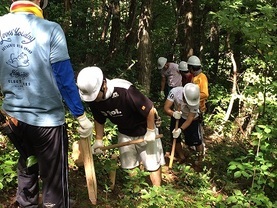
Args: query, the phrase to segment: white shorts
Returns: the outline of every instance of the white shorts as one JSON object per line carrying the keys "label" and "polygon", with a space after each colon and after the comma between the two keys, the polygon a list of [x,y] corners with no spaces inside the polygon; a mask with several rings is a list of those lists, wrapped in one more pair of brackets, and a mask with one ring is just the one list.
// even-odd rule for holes
{"label": "white shorts", "polygon": [[[146,143],[147,142],[143,142],[138,144],[133,144],[125,146],[119,148],[120,153],[120,157],[121,167],[125,169],[132,169],[138,166],[139,166],[140,162],[142,162],[144,166],[145,169],[149,171],[156,171],[160,166],[165,164],[164,154],[161,141],[160,139],[156,139],[155,141]],[[119,133],[118,134],[118,143],[125,142],[141,138],[142,137],[132,137]]]}

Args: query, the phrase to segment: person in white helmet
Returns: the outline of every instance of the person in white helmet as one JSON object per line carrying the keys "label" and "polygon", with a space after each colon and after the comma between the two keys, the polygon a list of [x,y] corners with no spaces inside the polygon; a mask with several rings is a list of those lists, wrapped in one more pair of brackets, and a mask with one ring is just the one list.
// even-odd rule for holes
{"label": "person in white helmet", "polygon": [[182,76],[182,86],[183,86],[188,83],[191,83],[192,81],[193,76],[188,69],[187,64],[185,61],[181,61],[178,66],[179,71]]}
{"label": "person in white helmet", "polygon": [[[81,137],[88,137],[92,132],[93,124],[86,116],[74,77],[74,73],[71,65],[64,33],[60,25],[43,18],[43,9],[47,6],[48,0],[36,0],[30,1],[22,0],[14,1],[10,8],[10,12],[0,17],[1,32],[0,51],[0,83],[3,99],[2,110],[9,118],[9,125],[19,145],[15,145],[20,154],[18,165],[18,186],[15,207],[39,207],[38,201],[40,188],[38,181],[42,180],[42,207],[50,207],[69,208],[68,174],[68,140],[65,122],[65,114],[64,103],[79,123],[78,131]],[[36,166],[29,166],[28,162],[31,157]]]}
{"label": "person in white helmet", "polygon": [[169,91],[173,88],[178,86],[182,86],[182,77],[178,69],[178,64],[171,62],[167,62],[167,59],[164,57],[159,57],[157,62],[158,66],[158,70],[159,68],[161,71],[161,75],[162,79],[161,80],[161,84],[160,95],[163,100],[166,96],[167,96]]}
{"label": "person in white helmet", "polygon": [[145,138],[143,143],[130,145],[119,148],[121,165],[122,168],[132,170],[139,166],[141,160],[146,170],[150,171],[150,177],[151,181],[154,186],[161,186],[161,165],[165,164],[162,144],[160,139],[155,139],[156,135],[156,132],[154,120],[155,109],[151,100],[145,96],[128,81],[121,79],[112,79],[112,80],[105,78],[101,69],[97,67],[86,67],[80,71],[77,77],[77,84],[81,98],[87,104],[93,115],[96,135],[92,149],[95,154],[103,152],[98,148],[103,146],[103,139],[105,122],[108,119],[118,127],[118,143],[126,142],[140,138]]}
{"label": "person in white helmet", "polygon": [[[177,129],[174,128],[174,125],[171,125],[172,137],[176,139],[176,152],[179,156],[181,163],[185,158],[185,157],[181,142],[182,142],[181,135],[182,131],[185,137],[185,144],[189,146],[196,146],[198,153],[198,160],[196,161],[196,165],[200,166],[202,161],[204,148],[202,142],[202,135],[200,129],[200,123],[198,118],[199,116],[199,109],[200,93],[198,85],[192,83],[188,83],[183,87],[178,87],[174,88],[170,91],[166,101],[164,105],[164,110],[166,114],[176,119],[180,119],[179,122],[179,128]],[[180,106],[181,111],[175,110],[177,109],[172,109],[172,106]]]}
{"label": "person in white helmet", "polygon": [[189,71],[193,74],[192,83],[196,84],[199,86],[200,90],[200,110],[203,114],[207,109],[206,106],[206,102],[209,96],[208,84],[208,80],[206,75],[203,72],[201,68],[201,63],[200,59],[196,56],[192,55],[194,56],[190,56],[187,62],[188,67]]}

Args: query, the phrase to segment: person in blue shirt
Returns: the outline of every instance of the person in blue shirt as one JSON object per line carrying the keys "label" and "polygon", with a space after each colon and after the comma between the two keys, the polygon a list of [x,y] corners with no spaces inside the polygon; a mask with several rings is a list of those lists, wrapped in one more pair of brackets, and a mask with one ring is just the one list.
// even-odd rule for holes
{"label": "person in blue shirt", "polygon": [[69,208],[68,176],[68,140],[65,123],[65,114],[64,101],[72,114],[77,120],[79,124],[78,130],[81,138],[91,136],[93,125],[86,116],[83,105],[78,92],[63,30],[59,24],[43,19],[43,10],[47,5],[49,0],[38,0],[28,1],[20,0],[13,2],[10,8],[10,12],[0,17],[0,86],[3,97],[2,112],[7,115],[10,121],[10,125],[18,140],[22,142],[22,148],[26,154],[35,156],[38,165],[30,171],[27,167],[25,159],[20,155],[18,166],[18,188],[16,198],[17,203],[19,207],[38,207],[39,187],[39,177],[42,181],[42,194],[43,207]]}

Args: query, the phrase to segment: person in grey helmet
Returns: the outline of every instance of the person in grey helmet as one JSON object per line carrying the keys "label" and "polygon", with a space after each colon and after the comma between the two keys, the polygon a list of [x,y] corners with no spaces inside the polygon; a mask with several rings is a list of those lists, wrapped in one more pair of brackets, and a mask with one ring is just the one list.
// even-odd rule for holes
{"label": "person in grey helmet", "polygon": [[[16,147],[20,154],[18,165],[18,187],[16,197],[16,202],[11,206],[34,208],[39,207],[39,181],[42,180],[42,207],[63,208],[70,207],[68,184],[68,140],[65,122],[65,113],[64,102],[72,114],[77,120],[79,125],[77,129],[81,137],[85,138],[91,136],[93,125],[86,116],[74,78],[73,70],[71,65],[64,33],[60,24],[43,19],[43,9],[48,5],[48,0],[14,0],[10,8],[10,12],[0,17],[0,86],[3,96],[2,112],[6,117],[12,132],[19,144]],[[37,165],[30,169],[24,154],[33,156],[34,160]]]}
{"label": "person in grey helmet", "polygon": [[188,64],[184,61],[181,61],[179,64],[178,68],[180,72],[180,73],[182,76],[182,86],[185,86],[185,84],[190,83],[191,83],[193,76],[189,71],[187,65]]}
{"label": "person in grey helmet", "polygon": [[[198,158],[195,164],[198,168],[202,166],[201,165],[204,153],[204,149],[202,141],[204,139],[200,130],[199,114],[200,92],[198,85],[192,83],[188,83],[183,87],[176,87],[171,90],[164,105],[164,110],[166,114],[179,120],[179,126],[175,130],[172,124],[171,129],[173,138],[176,138],[176,152],[180,158],[182,163],[185,159],[185,157],[181,142],[182,141],[180,136],[182,132],[185,137],[185,144],[189,146],[196,146],[196,150],[198,151]],[[177,109],[172,109],[172,106],[180,106],[180,111],[175,110]]]}
{"label": "person in grey helmet", "polygon": [[201,66],[201,62],[199,58],[197,56],[193,55],[194,56],[190,56],[187,62],[187,65],[188,69],[191,73],[193,75],[192,82],[193,83],[198,85],[200,90],[200,109],[201,113],[207,112],[205,111],[207,110],[206,103],[209,96],[208,84],[208,80],[207,77],[203,72]]}
{"label": "person in grey helmet", "polygon": [[173,88],[178,86],[182,86],[182,76],[179,71],[178,68],[178,64],[172,62],[168,62],[166,57],[159,57],[157,61],[159,71],[160,69],[161,71],[161,82],[160,95],[161,99],[165,99],[163,98],[167,97],[169,91]]}

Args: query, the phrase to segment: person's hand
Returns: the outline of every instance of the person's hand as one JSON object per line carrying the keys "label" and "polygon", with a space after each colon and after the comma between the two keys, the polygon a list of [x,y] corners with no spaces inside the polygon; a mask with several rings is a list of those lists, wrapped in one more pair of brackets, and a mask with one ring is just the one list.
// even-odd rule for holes
{"label": "person's hand", "polygon": [[182,112],[180,111],[174,111],[173,113],[173,117],[178,120],[181,118]]}
{"label": "person's hand", "polygon": [[145,135],[144,136],[144,141],[149,142],[155,141],[156,136],[156,132],[155,129],[151,129],[147,128],[147,131]]}
{"label": "person's hand", "polygon": [[175,131],[175,128],[172,132],[173,136],[173,138],[178,138],[180,135],[182,130],[179,128],[177,129]]}
{"label": "person's hand", "polygon": [[100,154],[104,152],[99,148],[105,146],[103,144],[103,140],[101,139],[96,139],[94,144],[92,146],[92,153],[95,154]]}
{"label": "person's hand", "polygon": [[79,133],[81,138],[85,138],[89,137],[92,133],[93,125],[91,121],[87,118],[85,113],[81,116],[77,117],[77,120],[80,126],[77,129],[77,130]]}
{"label": "person's hand", "polygon": [[160,98],[162,99],[166,98],[165,97],[164,91],[160,91]]}

